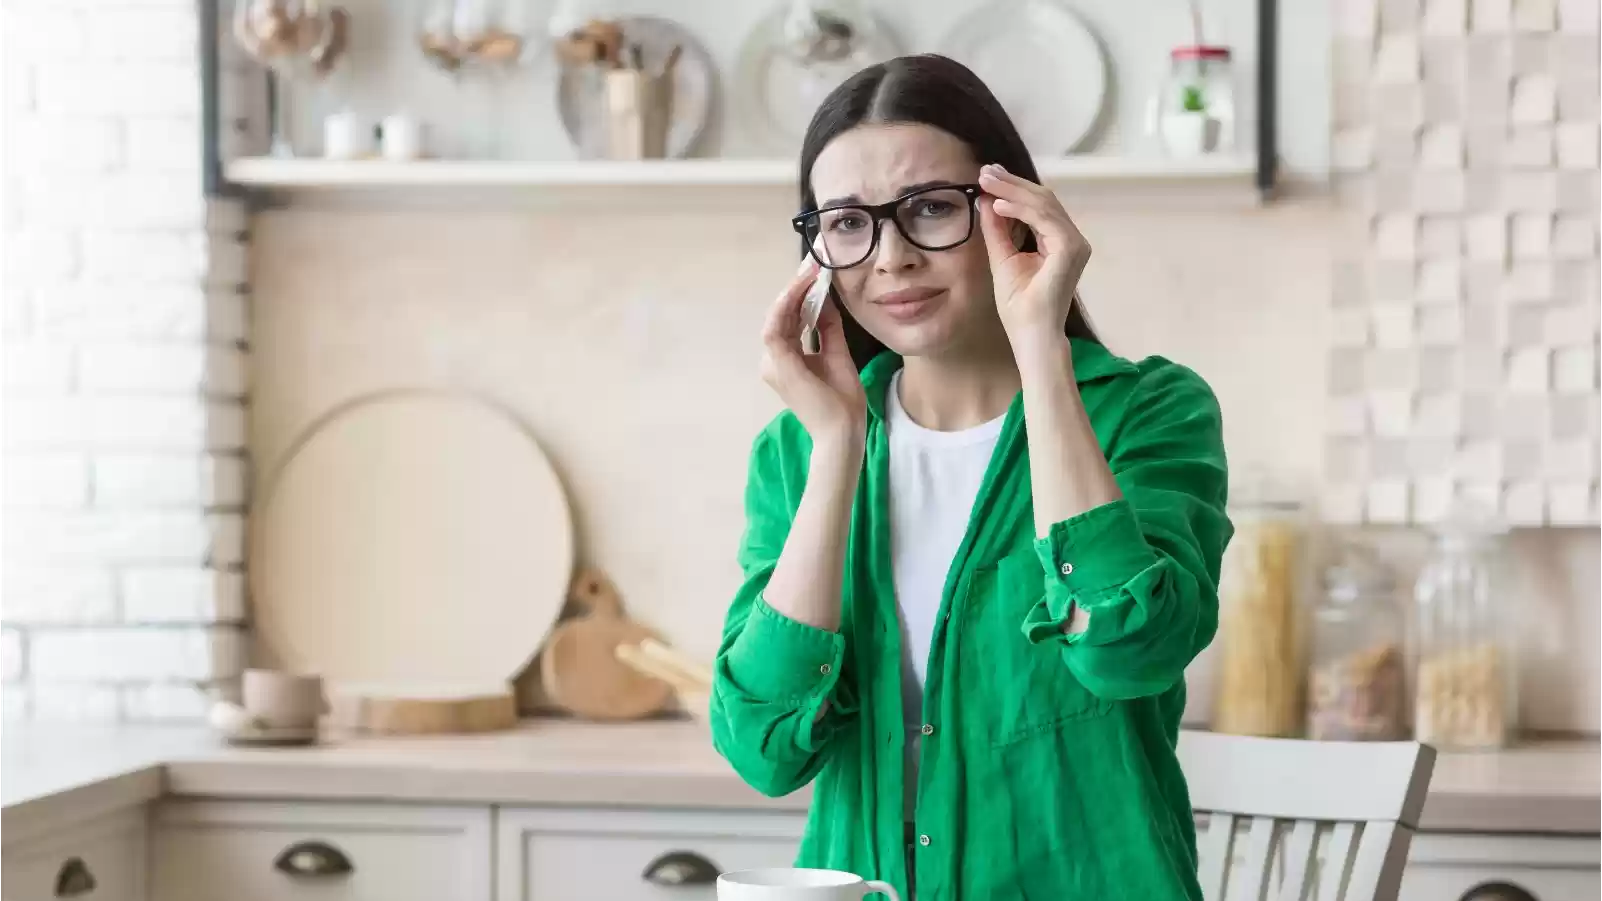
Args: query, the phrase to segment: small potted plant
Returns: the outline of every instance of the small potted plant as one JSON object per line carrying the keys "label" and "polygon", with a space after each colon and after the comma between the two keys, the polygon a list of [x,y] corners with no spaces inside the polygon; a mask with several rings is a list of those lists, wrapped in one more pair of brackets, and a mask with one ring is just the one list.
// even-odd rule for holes
{"label": "small potted plant", "polygon": [[1163,140],[1171,155],[1183,157],[1199,156],[1216,149],[1218,142],[1219,120],[1210,114],[1204,88],[1200,83],[1181,84],[1177,107],[1165,114],[1161,124]]}

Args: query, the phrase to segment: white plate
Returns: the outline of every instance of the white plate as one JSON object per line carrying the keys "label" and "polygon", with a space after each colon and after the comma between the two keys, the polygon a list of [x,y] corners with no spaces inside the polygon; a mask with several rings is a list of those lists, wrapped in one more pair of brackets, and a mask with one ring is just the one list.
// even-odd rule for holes
{"label": "white plate", "polygon": [[1108,63],[1099,41],[1078,14],[1050,0],[1008,0],[989,4],[960,20],[941,43],[939,52],[968,66],[986,83],[1008,113],[1032,153],[1053,156],[1075,151],[1096,128],[1107,95]]}
{"label": "white plate", "polygon": [[805,66],[784,51],[784,24],[790,4],[782,3],[755,26],[741,48],[734,88],[737,106],[744,125],[768,152],[790,155],[798,151],[814,112],[829,93],[850,77],[868,66],[896,57],[901,53],[895,38],[882,21],[874,19],[874,31],[848,59]]}

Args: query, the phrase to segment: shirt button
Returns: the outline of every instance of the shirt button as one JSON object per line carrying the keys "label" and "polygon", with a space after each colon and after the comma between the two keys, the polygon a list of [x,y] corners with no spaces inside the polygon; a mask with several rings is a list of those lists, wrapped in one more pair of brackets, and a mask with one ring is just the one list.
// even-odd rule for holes
{"label": "shirt button", "polygon": [[935,731],[935,727],[931,724],[924,724],[921,729],[922,735],[927,736],[932,735]]}
{"label": "shirt button", "polygon": [[825,676],[830,674],[832,670],[831,664],[825,663],[820,666],[820,673]]}
{"label": "shirt button", "polygon": [[925,834],[921,834],[918,839],[920,846],[928,847],[931,843],[931,839],[929,835]]}
{"label": "shirt button", "polygon": [[1065,562],[1061,565],[1060,570],[1061,574],[1065,576],[1069,575],[1075,570],[1072,564],[1068,562]]}

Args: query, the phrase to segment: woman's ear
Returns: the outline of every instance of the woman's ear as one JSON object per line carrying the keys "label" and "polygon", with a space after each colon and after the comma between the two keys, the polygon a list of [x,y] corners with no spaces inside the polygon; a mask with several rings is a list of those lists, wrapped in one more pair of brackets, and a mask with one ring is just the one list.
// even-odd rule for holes
{"label": "woman's ear", "polygon": [[1020,221],[1014,220],[1010,231],[1013,243],[1015,249],[1021,250],[1024,246],[1030,234],[1029,227]]}

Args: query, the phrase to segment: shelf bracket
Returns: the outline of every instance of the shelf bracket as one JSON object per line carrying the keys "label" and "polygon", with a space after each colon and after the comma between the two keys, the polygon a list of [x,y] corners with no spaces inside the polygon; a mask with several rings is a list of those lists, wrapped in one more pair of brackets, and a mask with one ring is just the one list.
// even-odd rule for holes
{"label": "shelf bracket", "polygon": [[1277,0],[1258,0],[1257,9],[1256,126],[1256,186],[1263,202],[1270,201],[1275,188],[1277,172],[1277,54],[1279,43],[1277,14],[1278,10]]}

